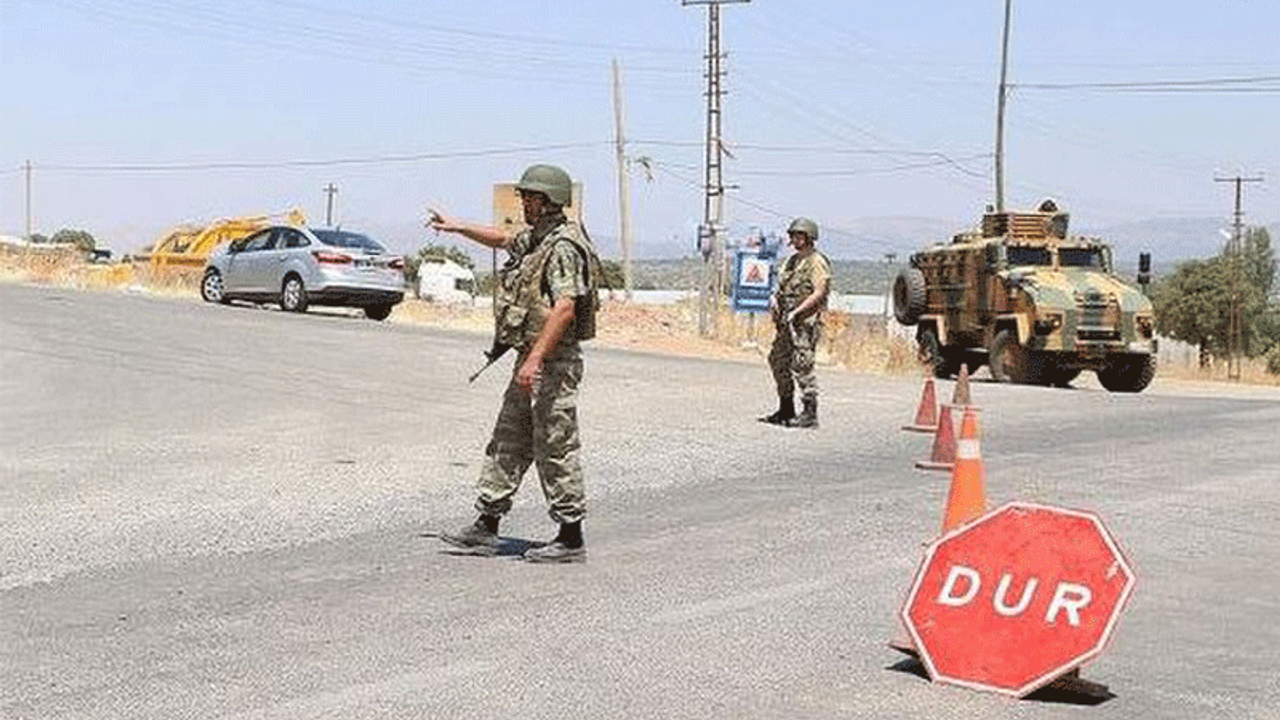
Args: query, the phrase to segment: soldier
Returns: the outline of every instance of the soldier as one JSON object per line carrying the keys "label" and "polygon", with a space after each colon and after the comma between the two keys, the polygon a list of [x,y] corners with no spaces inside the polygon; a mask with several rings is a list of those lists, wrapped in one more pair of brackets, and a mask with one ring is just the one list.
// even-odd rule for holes
{"label": "soldier", "polygon": [[549,165],[529,166],[517,184],[527,228],[511,238],[500,228],[463,222],[432,210],[429,225],[435,230],[456,233],[489,247],[505,249],[510,255],[498,275],[499,289],[495,304],[495,358],[508,347],[517,349],[517,359],[489,442],[478,481],[477,521],[460,532],[440,536],[448,543],[479,555],[497,553],[499,520],[512,507],[512,499],[531,463],[536,466],[551,518],[559,524],[559,532],[549,544],[528,549],[523,558],[535,562],[580,562],[586,557],[581,525],[586,509],[576,410],[577,389],[584,370],[579,340],[594,336],[600,261],[582,227],[566,218],[563,208],[571,204],[571,179],[563,169]]}
{"label": "soldier", "polygon": [[[788,239],[794,251],[787,259],[780,274],[778,290],[770,297],[770,310],[776,329],[774,341],[768,358],[779,397],[779,409],[772,414],[759,419],[764,422],[791,427],[818,428],[817,408],[818,390],[814,369],[816,348],[822,326],[822,313],[826,307],[831,282],[830,263],[814,246],[818,236],[818,225],[812,220],[801,217],[794,219],[788,228]],[[798,386],[803,405],[802,413],[796,416],[793,394]]]}

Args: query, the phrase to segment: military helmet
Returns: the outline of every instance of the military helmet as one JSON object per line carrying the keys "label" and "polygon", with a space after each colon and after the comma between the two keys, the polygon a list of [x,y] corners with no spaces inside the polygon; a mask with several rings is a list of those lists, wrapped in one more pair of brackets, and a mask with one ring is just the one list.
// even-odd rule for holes
{"label": "military helmet", "polygon": [[529,167],[525,170],[516,186],[517,190],[543,193],[555,204],[562,207],[570,206],[572,195],[572,183],[570,177],[566,171],[559,167],[545,164],[537,164]]}
{"label": "military helmet", "polygon": [[818,239],[818,225],[813,220],[803,217],[797,217],[792,221],[787,230],[788,234],[793,233],[804,233],[812,243]]}

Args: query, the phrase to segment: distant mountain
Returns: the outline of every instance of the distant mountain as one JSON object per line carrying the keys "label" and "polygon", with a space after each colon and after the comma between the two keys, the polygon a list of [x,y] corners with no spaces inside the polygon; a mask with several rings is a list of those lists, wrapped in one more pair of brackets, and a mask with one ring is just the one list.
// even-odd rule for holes
{"label": "distant mountain", "polygon": [[[1204,258],[1220,253],[1226,239],[1219,231],[1230,230],[1226,221],[1215,217],[1188,217],[1184,218],[1156,218],[1104,226],[1087,226],[1073,220],[1071,231],[1076,234],[1099,237],[1113,246],[1117,263],[1122,266],[1136,265],[1139,252],[1150,252],[1156,265],[1170,265],[1183,260]],[[839,230],[826,233],[821,243],[822,248],[831,258],[854,259],[877,259],[892,251],[900,260],[934,243],[947,241],[959,232],[976,227],[977,220],[967,225],[938,218],[908,217],[870,217],[851,221]],[[1267,228],[1272,237],[1276,239],[1280,225],[1272,225]]]}
{"label": "distant mountain", "polygon": [[[1081,234],[1100,237],[1113,245],[1118,265],[1136,264],[1139,252],[1151,252],[1155,264],[1170,264],[1186,260],[1207,258],[1221,252],[1227,239],[1221,232],[1230,232],[1229,222],[1221,218],[1158,218],[1113,225],[1098,229],[1082,228],[1074,229]],[[1267,228],[1274,244],[1279,226],[1272,225]]]}

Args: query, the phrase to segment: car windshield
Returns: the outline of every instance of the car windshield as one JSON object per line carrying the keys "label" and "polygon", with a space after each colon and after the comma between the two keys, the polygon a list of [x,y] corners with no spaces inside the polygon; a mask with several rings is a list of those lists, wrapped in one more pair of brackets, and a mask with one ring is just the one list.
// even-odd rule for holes
{"label": "car windshield", "polygon": [[385,248],[377,242],[365,235],[338,230],[323,230],[313,229],[312,233],[322,242],[331,246],[363,250],[373,253],[380,253],[385,252]]}
{"label": "car windshield", "polygon": [[1049,248],[1029,246],[1010,246],[1007,250],[1007,260],[1010,266],[1024,266],[1028,265],[1039,266],[1049,266],[1053,263]]}
{"label": "car windshield", "polygon": [[1103,253],[1097,248],[1064,248],[1059,249],[1060,262],[1063,267],[1080,267],[1100,269],[1104,267]]}

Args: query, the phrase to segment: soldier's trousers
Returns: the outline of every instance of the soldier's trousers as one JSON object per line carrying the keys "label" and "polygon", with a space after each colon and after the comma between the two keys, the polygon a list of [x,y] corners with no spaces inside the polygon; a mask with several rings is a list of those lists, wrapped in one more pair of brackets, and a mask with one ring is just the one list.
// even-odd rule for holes
{"label": "soldier's trousers", "polygon": [[[513,497],[531,464],[535,465],[552,519],[561,524],[580,521],[585,513],[585,490],[580,458],[580,439],[576,411],[577,389],[582,377],[583,365],[581,357],[545,361],[540,382],[532,397],[516,385],[514,372],[506,390],[479,477],[476,509],[483,514],[500,517],[510,510]],[[523,352],[516,362],[516,370],[524,360]]]}
{"label": "soldier's trousers", "polygon": [[778,321],[774,339],[768,360],[780,398],[792,398],[798,388],[802,397],[813,398],[819,396],[815,368],[815,353],[822,326],[816,322],[801,322],[792,324],[789,330],[786,323]]}

